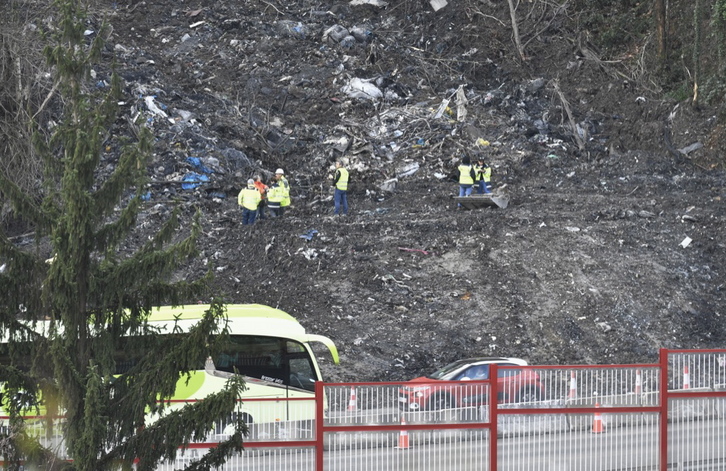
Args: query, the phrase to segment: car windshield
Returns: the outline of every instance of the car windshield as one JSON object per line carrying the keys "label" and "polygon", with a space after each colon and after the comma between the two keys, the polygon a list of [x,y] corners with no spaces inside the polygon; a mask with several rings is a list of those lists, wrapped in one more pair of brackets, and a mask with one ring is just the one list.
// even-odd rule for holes
{"label": "car windshield", "polygon": [[468,362],[464,360],[460,360],[445,366],[426,376],[427,378],[440,380],[449,379],[451,375],[464,366],[468,364]]}

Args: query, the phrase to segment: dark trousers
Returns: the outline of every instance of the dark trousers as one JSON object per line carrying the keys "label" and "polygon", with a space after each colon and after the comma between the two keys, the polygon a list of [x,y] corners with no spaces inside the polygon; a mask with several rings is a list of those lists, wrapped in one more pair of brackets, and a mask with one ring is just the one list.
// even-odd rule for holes
{"label": "dark trousers", "polygon": [[[345,190],[341,190],[336,188],[334,195],[334,201],[335,209],[334,214],[339,215],[337,214],[347,214],[348,210],[347,191]],[[342,205],[342,213],[340,211]]]}
{"label": "dark trousers", "polygon": [[257,211],[255,210],[251,210],[247,208],[243,208],[242,215],[242,224],[245,225],[250,225],[254,224],[257,215]]}
{"label": "dark trousers", "polygon": [[283,209],[281,208],[279,203],[274,203],[268,202],[267,207],[269,215],[272,218],[281,217],[283,212]]}

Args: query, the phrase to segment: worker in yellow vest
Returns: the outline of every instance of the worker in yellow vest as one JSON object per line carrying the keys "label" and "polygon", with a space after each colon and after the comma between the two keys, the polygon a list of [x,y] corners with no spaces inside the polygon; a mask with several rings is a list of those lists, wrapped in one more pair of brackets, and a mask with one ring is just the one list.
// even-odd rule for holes
{"label": "worker in yellow vest", "polygon": [[278,216],[282,216],[287,208],[291,204],[290,189],[290,185],[284,174],[283,169],[279,168],[276,171],[275,178],[277,182],[279,187],[282,189],[283,197],[280,203],[280,208],[278,212]]}
{"label": "worker in yellow vest", "polygon": [[280,184],[278,180],[274,180],[271,184],[267,192],[267,207],[270,217],[276,218],[282,215],[282,211],[281,204],[285,196],[284,188]]}
{"label": "worker in yellow vest", "polygon": [[247,187],[242,189],[238,195],[238,205],[242,207],[242,225],[250,225],[254,224],[257,214],[257,210],[261,200],[261,196],[260,193],[256,187],[253,179],[249,179],[247,183]]}
{"label": "worker in yellow vest", "polygon": [[[472,192],[476,174],[468,156],[464,156],[461,163],[458,167],[459,175],[459,197],[470,196]],[[457,206],[461,207],[461,203]]]}
{"label": "worker in yellow vest", "polygon": [[[334,199],[335,215],[347,215],[348,209],[347,193],[349,176],[348,170],[344,167],[342,161],[338,160],[335,164],[336,170],[333,181],[335,186]],[[342,214],[341,211],[341,205],[342,207]]]}
{"label": "worker in yellow vest", "polygon": [[491,178],[491,169],[488,164],[485,163],[483,159],[480,158],[474,166],[475,174],[475,180],[477,187],[477,194],[487,194],[491,193],[489,186],[489,182]]}

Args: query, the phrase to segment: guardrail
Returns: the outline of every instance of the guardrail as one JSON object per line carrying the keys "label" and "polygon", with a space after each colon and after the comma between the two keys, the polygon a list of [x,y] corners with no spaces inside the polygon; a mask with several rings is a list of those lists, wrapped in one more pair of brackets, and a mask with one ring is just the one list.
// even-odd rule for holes
{"label": "guardrail", "polygon": [[[284,399],[265,399],[280,409],[300,411],[283,419],[253,424],[243,453],[232,458],[224,469],[266,470],[271,469],[324,471],[386,470],[607,471],[726,470],[726,350],[662,350],[658,364],[490,367],[490,379],[475,381],[317,383],[314,403],[299,402],[288,408]],[[159,469],[176,469],[192,461],[225,436],[223,422],[205,443],[193,443],[173,460]],[[242,405],[251,409],[265,403]]]}

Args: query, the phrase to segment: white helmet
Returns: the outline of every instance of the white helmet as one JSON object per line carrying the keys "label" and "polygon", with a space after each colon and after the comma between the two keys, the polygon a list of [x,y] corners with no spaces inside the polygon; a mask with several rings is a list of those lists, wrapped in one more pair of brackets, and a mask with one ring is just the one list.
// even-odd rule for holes
{"label": "white helmet", "polygon": [[278,174],[284,175],[284,173],[283,169],[279,168],[278,168],[275,173]]}

